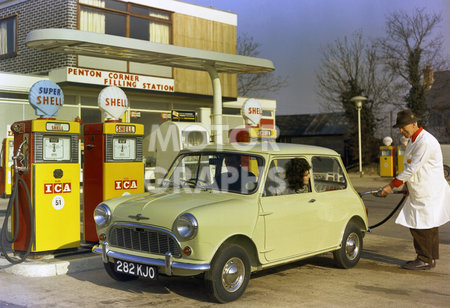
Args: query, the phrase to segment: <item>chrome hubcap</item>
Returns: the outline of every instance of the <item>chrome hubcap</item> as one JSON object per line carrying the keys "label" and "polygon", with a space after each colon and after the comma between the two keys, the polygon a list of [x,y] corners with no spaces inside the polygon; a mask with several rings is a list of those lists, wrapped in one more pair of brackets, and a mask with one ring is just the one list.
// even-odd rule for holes
{"label": "chrome hubcap", "polygon": [[224,266],[222,272],[222,284],[226,291],[230,292],[234,292],[238,290],[241,286],[244,280],[245,272],[245,268],[243,263],[241,259],[235,257],[228,260]]}
{"label": "chrome hubcap", "polygon": [[349,260],[354,260],[358,255],[360,247],[360,242],[359,238],[356,233],[351,233],[347,238],[345,247],[346,255]]}

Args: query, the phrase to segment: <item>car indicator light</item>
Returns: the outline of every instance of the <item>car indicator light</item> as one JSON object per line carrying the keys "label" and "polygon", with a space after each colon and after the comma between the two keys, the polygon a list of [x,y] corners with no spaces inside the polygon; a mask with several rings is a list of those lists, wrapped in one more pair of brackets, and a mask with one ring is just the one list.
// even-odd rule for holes
{"label": "car indicator light", "polygon": [[192,249],[188,246],[187,246],[183,248],[183,252],[186,256],[190,256],[192,253]]}

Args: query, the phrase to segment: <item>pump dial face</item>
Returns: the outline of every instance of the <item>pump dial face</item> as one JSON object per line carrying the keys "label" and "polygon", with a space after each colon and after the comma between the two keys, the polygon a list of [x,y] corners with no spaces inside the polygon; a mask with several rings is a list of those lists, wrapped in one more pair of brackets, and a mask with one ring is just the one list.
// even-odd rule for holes
{"label": "pump dial face", "polygon": [[70,136],[43,136],[43,160],[70,160]]}
{"label": "pump dial face", "polygon": [[113,159],[122,160],[132,160],[136,159],[136,139],[134,138],[122,137],[118,137],[113,139]]}

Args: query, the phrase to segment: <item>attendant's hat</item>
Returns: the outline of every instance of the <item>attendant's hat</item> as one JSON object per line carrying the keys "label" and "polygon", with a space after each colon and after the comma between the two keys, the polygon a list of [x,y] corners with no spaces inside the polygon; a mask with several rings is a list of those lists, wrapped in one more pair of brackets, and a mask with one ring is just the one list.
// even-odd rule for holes
{"label": "attendant's hat", "polygon": [[415,117],[411,110],[407,109],[409,110],[404,110],[397,113],[397,117],[396,124],[392,127],[395,128],[400,128],[412,123],[417,122],[421,119]]}

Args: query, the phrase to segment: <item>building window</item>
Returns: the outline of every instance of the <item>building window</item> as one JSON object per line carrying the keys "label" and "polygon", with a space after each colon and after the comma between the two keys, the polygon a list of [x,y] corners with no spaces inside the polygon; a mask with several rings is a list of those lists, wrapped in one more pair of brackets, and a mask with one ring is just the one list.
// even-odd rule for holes
{"label": "building window", "polygon": [[170,12],[116,0],[80,0],[80,30],[134,38],[154,42],[170,44],[172,40],[170,36],[172,21]]}
{"label": "building window", "polygon": [[17,15],[9,17],[0,20],[0,58],[3,58],[13,56],[16,54],[16,25]]}

